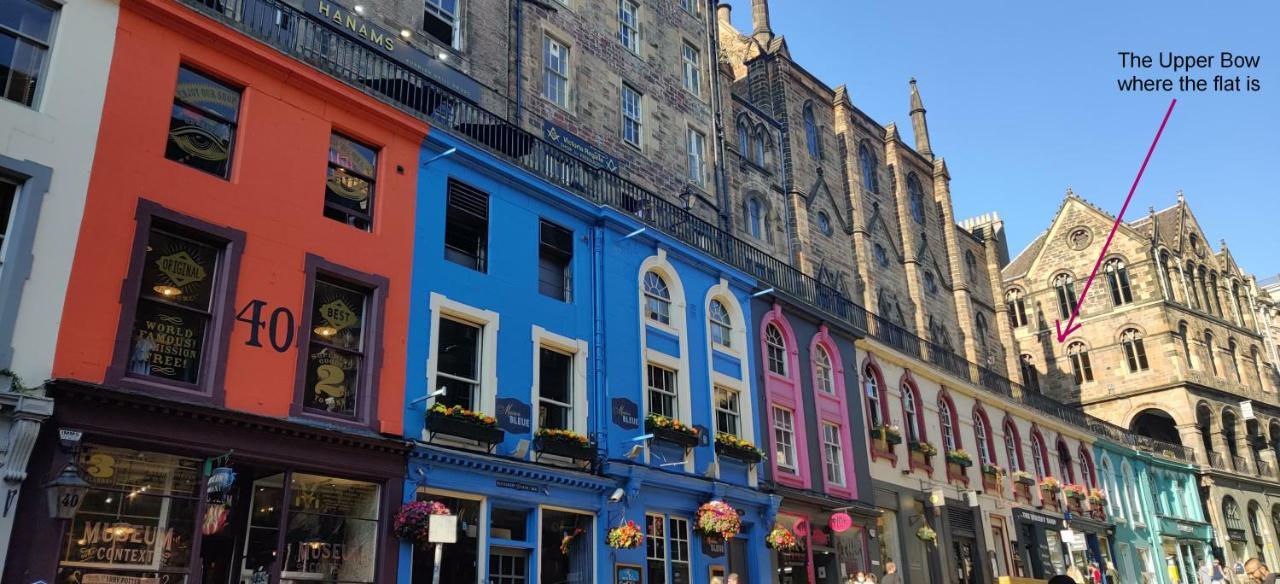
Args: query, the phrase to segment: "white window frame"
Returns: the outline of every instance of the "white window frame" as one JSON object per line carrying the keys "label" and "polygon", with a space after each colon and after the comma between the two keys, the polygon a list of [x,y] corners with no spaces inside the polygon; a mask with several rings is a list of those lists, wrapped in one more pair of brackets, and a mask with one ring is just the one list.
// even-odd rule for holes
{"label": "white window frame", "polygon": [[680,4],[681,8],[691,15],[697,18],[701,18],[703,13],[703,12],[700,0],[680,0]]}
{"label": "white window frame", "polygon": [[824,345],[819,343],[815,345],[814,369],[815,379],[818,391],[824,394],[833,396],[837,394],[835,386],[834,367],[829,353]]}
{"label": "white window frame", "polygon": [[843,456],[842,433],[841,426],[835,423],[822,421],[824,465],[824,476],[828,484],[840,487],[844,487],[846,483]]}
{"label": "white window frame", "polygon": [[619,25],[619,40],[623,47],[639,57],[642,44],[640,17],[640,4],[634,0],[619,0],[619,11],[618,15]]}
{"label": "white window frame", "polygon": [[[437,292],[432,292],[430,298],[431,319],[430,343],[426,374],[429,382],[427,395],[434,391],[437,385],[439,323],[442,316],[454,319],[463,320],[482,327],[481,344],[480,385],[479,389],[478,410],[491,415],[495,414],[497,385],[497,339],[500,326],[500,315],[496,312],[477,308],[452,300]],[[427,439],[425,427],[423,433],[423,441]]]}
{"label": "white window frame", "polygon": [[[772,426],[775,449],[776,463],[778,468],[793,474],[798,473],[798,465],[796,445],[795,413],[791,409],[775,404],[772,408]],[[777,456],[778,448],[783,448],[784,456]],[[784,419],[780,414],[785,415],[785,424],[783,424]]]}
{"label": "white window frame", "polygon": [[696,97],[701,98],[701,51],[696,45],[688,41],[684,41],[681,46],[682,79],[684,88]]}
{"label": "white window frame", "polygon": [[[714,347],[732,351],[735,349],[733,319],[723,301],[718,298],[713,298],[708,304],[708,335]],[[711,307],[718,304],[724,312],[723,316],[717,317]],[[718,341],[717,336],[721,337]]]}
{"label": "white window frame", "polygon": [[[420,486],[414,492],[415,499],[418,494],[424,494],[432,498],[437,497],[445,497],[477,502],[480,512],[477,524],[486,527],[478,530],[476,536],[477,574],[489,574],[488,555],[482,552],[488,548],[489,531],[487,527],[490,523],[490,507],[488,497],[471,492],[463,492]],[[423,553],[431,553],[414,546],[412,554]],[[413,560],[411,555],[410,560],[410,566]]]}
{"label": "white window frame", "polygon": [[442,20],[446,20],[451,23],[453,31],[452,40],[449,46],[456,50],[460,49],[460,40],[461,22],[460,9],[464,0],[457,0],[454,13],[450,13],[443,8],[441,0],[424,0],[424,10],[433,13]]}
{"label": "white window frame", "polygon": [[571,394],[573,403],[568,404],[571,410],[571,430],[585,434],[587,430],[587,413],[590,407],[587,374],[588,344],[586,340],[567,337],[548,331],[537,325],[533,325],[531,335],[533,350],[533,374],[531,392],[531,402],[533,406],[531,429],[535,435],[539,428],[538,406],[541,402],[540,371],[540,351],[545,348],[567,355],[571,358],[573,370],[571,379],[572,385]]}
{"label": "white window frame", "polygon": [[[739,437],[743,436],[742,400],[741,392],[738,388],[716,383],[713,388],[713,404],[715,412],[714,426],[717,434],[724,433]],[[726,432],[720,427],[719,420],[721,413],[734,419],[735,432]],[[732,396],[732,409],[721,407],[720,394],[723,392]]]}
{"label": "white window frame", "polygon": [[[765,333],[766,355],[766,368],[769,373],[780,376],[785,378],[789,376],[789,351],[786,342],[786,338],[781,329],[776,323],[771,322],[766,324]],[[775,343],[769,333],[770,330],[776,330],[778,334],[779,343]],[[774,369],[774,361],[780,362],[781,372]],[[774,359],[773,354],[775,351],[781,354],[781,359]]]}
{"label": "white window frame", "polygon": [[700,187],[705,187],[707,183],[706,146],[706,134],[692,127],[688,127],[686,134],[687,160],[688,169],[687,178],[688,182]]}
{"label": "white window frame", "polygon": [[[654,391],[671,397],[673,411],[666,413],[658,414],[674,419],[680,419],[681,405],[680,376],[679,369],[673,368],[666,364],[650,361],[645,364],[645,391],[647,408],[646,416],[651,413],[659,413],[654,411],[653,402],[649,397]],[[649,368],[661,369],[670,373],[673,387],[669,390],[653,386],[649,381]]]}
{"label": "white window frame", "polygon": [[952,411],[952,407],[948,399],[940,398],[938,402],[939,414],[939,421],[944,451],[954,451],[957,447],[955,436],[956,429],[953,424]]}
{"label": "white window frame", "polygon": [[975,438],[975,447],[978,451],[978,456],[980,464],[992,464],[990,448],[988,437],[989,428],[987,423],[981,415],[975,412],[973,419]]}
{"label": "white window frame", "polygon": [[[648,322],[667,327],[672,327],[672,300],[671,285],[667,282],[667,278],[662,273],[652,270],[647,270],[641,278],[641,291],[644,298],[643,307],[643,318]],[[647,285],[648,276],[651,272],[663,286],[666,293],[665,297],[650,291]],[[654,312],[650,310],[649,300],[655,301],[665,309],[658,315],[666,318],[665,323],[662,319],[654,317]]]}
{"label": "white window frame", "polygon": [[[602,518],[601,514],[589,510],[549,505],[539,505],[537,509],[537,531],[532,535],[535,545],[541,545],[541,534],[543,530],[543,523],[546,511],[552,511],[582,515],[592,517],[591,530],[583,533],[579,537],[590,537],[592,556],[598,552],[597,544],[599,531],[601,527],[600,522]],[[531,563],[529,571],[530,576],[525,582],[542,582],[541,565],[532,565],[535,555],[532,550],[528,550]],[[593,558],[588,562],[591,568],[587,577],[587,582],[594,582],[597,569],[597,562]],[[489,525],[487,521],[481,525]],[[488,574],[487,567],[484,574]]]}
{"label": "white window frame", "polygon": [[[644,95],[629,84],[623,82],[620,95],[621,99],[620,107],[622,118],[621,137],[625,143],[638,148],[643,148],[644,139],[643,106]],[[628,137],[628,130],[629,126],[634,126],[634,141]],[[629,94],[634,97],[629,100]]]}
{"label": "white window frame", "polygon": [[[564,42],[549,32],[544,31],[542,55],[543,67],[543,86],[542,97],[548,101],[566,110],[570,109],[572,89],[571,68],[572,46]],[[559,99],[552,95],[552,76],[562,83]],[[561,67],[554,67],[552,61],[554,56]]]}

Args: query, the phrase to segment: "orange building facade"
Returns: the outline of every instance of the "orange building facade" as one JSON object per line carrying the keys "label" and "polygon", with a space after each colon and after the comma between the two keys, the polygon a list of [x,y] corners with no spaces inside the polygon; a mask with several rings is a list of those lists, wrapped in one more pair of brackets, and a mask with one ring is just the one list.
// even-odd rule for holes
{"label": "orange building facade", "polygon": [[428,126],[185,7],[160,0],[123,1],[98,146],[62,320],[50,389],[58,409],[36,446],[32,476],[53,476],[75,460],[90,488],[66,521],[51,522],[44,497],[26,497],[18,511],[18,524],[43,527],[16,539],[3,582],[159,581],[164,582],[395,581],[396,560],[389,516],[403,498],[406,447],[402,439],[404,360],[418,156]]}

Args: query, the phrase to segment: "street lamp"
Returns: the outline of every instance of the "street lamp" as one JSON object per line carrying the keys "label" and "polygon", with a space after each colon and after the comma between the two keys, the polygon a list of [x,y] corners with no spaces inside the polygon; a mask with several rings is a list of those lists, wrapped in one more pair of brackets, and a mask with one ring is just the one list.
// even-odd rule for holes
{"label": "street lamp", "polygon": [[80,473],[74,462],[68,462],[59,475],[52,481],[45,485],[49,506],[49,513],[52,518],[59,519],[70,519],[74,517],[84,498],[90,486],[85,480],[81,478]]}

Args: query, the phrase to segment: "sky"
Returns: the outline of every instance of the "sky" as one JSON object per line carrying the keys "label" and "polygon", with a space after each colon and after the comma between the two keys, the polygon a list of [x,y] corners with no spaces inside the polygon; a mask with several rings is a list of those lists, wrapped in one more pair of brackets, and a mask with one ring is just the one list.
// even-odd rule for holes
{"label": "sky", "polygon": [[[1172,98],[1179,100],[1124,219],[1130,221],[1175,204],[1177,190],[1183,190],[1210,244],[1224,239],[1241,267],[1262,279],[1280,273],[1280,233],[1280,33],[1280,2],[1121,1],[1031,2],[978,0],[970,2],[876,2],[860,0],[771,0],[773,33],[785,36],[793,59],[832,87],[847,84],[853,104],[882,124],[896,121],[905,140],[911,141],[907,80],[916,77],[926,110],[934,154],[945,158],[952,178],[951,191],[958,220],[996,210],[1005,221],[1011,256],[1015,256],[1047,227],[1068,188],[1113,215],[1118,213]],[[1181,55],[1212,55],[1215,68],[1191,72],[1210,81],[1217,74],[1252,76],[1261,81],[1259,92],[1131,94],[1118,91],[1117,78],[1180,76],[1155,63],[1161,51]],[[1221,52],[1261,56],[1260,66],[1249,70],[1216,68]],[[1152,55],[1150,70],[1122,69],[1119,50]],[[731,0],[735,28],[750,33],[750,0]]]}

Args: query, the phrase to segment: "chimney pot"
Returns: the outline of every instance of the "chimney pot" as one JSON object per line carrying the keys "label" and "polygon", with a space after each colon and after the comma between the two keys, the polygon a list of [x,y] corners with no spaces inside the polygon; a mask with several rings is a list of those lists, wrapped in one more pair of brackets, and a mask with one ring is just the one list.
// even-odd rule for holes
{"label": "chimney pot", "polygon": [[717,14],[719,22],[727,25],[731,24],[731,20],[732,6],[726,2],[722,2],[717,5]]}

